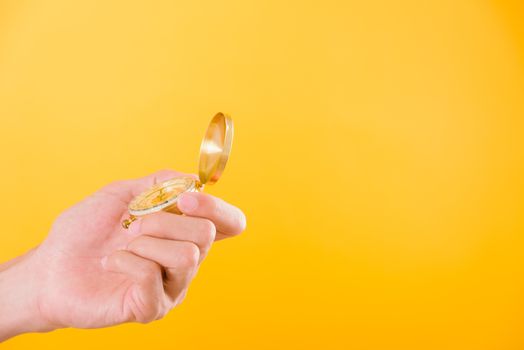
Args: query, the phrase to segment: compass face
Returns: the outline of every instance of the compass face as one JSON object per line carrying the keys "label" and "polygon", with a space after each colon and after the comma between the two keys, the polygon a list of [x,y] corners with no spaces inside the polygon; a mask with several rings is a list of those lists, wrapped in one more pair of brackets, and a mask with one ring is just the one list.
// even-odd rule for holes
{"label": "compass face", "polygon": [[189,177],[181,177],[172,179],[153,186],[153,187],[134,198],[129,205],[129,213],[136,216],[140,216],[153,213],[172,206],[176,201],[179,195],[184,192],[193,192],[197,190],[197,180]]}

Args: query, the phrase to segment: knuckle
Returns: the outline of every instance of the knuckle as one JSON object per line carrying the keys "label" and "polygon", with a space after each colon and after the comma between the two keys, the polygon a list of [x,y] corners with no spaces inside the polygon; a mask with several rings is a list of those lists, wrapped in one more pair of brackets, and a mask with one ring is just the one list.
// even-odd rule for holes
{"label": "knuckle", "polygon": [[134,300],[132,308],[135,320],[137,322],[145,324],[156,320],[159,314],[162,310],[160,303],[160,300],[157,294],[152,292],[148,287],[142,286],[135,294],[133,300]]}
{"label": "knuckle", "polygon": [[156,319],[156,314],[154,311],[146,310],[145,310],[140,313],[140,314],[136,316],[136,320],[138,323],[147,324],[151,322]]}
{"label": "knuckle", "polygon": [[146,324],[156,320],[160,312],[159,312],[158,308],[155,304],[151,304],[146,307],[142,310],[140,311],[136,317],[136,321],[143,324]]}
{"label": "knuckle", "polygon": [[142,282],[149,283],[153,283],[158,279],[160,271],[159,266],[155,263],[151,261],[151,262],[146,263],[142,264],[138,272],[139,276],[139,278]]}
{"label": "knuckle", "polygon": [[200,200],[202,204],[204,209],[209,215],[214,216],[219,214],[219,209],[220,209],[217,201],[212,197],[205,194],[201,196]]}
{"label": "knuckle", "polygon": [[115,252],[109,256],[108,260],[108,264],[110,260],[112,264],[117,267],[122,267],[125,263],[125,253],[122,251],[117,251]]}
{"label": "knuckle", "polygon": [[194,244],[188,244],[180,255],[179,258],[179,267],[183,269],[190,269],[197,265],[199,261],[200,255],[200,251],[198,247]]}
{"label": "knuckle", "polygon": [[201,222],[202,228],[201,226],[201,231],[202,235],[204,235],[206,244],[209,244],[214,241],[216,234],[216,228],[214,223],[210,220],[206,219],[202,219]]}

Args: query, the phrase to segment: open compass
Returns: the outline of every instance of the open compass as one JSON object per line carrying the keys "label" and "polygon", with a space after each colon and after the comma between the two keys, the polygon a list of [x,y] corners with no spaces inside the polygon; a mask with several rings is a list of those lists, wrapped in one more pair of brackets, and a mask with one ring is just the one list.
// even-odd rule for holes
{"label": "open compass", "polygon": [[188,177],[177,177],[155,185],[149,189],[134,198],[128,206],[129,218],[123,221],[122,226],[127,229],[138,217],[154,213],[162,210],[173,213],[182,214],[177,206],[177,200],[180,194],[187,192],[197,192],[203,190],[205,184],[213,184],[218,181],[226,165],[231,149],[234,129],[231,117],[222,113],[219,113],[214,116],[209,125],[200,147],[199,175],[199,179]]}

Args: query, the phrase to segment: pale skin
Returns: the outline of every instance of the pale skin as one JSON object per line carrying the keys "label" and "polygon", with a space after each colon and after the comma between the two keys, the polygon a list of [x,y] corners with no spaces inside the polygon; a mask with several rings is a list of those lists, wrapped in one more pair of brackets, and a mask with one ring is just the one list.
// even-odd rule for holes
{"label": "pale skin", "polygon": [[20,334],[32,332],[46,332],[65,327],[86,328],[100,328],[128,322],[147,323],[162,318],[185,298],[190,283],[214,241],[240,234],[246,228],[246,219],[241,210],[216,197],[203,193],[182,194],[178,206],[184,215],[160,212],[146,216],[134,222],[128,230],[122,228],[121,223],[127,216],[127,205],[133,197],[154,184],[175,177],[189,175],[167,170],[140,179],[119,181],[108,185],[64,212],[55,221],[46,239],[39,245],[24,255],[0,265],[0,342]]}

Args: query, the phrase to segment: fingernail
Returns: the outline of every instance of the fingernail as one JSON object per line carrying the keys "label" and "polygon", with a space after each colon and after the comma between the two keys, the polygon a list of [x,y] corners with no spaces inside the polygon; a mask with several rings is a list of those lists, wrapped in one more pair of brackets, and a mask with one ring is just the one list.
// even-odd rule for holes
{"label": "fingernail", "polygon": [[186,194],[184,194],[179,197],[178,204],[180,210],[184,212],[193,212],[198,206],[198,200],[193,196]]}
{"label": "fingernail", "polygon": [[107,261],[108,257],[106,256],[104,256],[100,261],[101,264],[104,269],[106,266]]}

